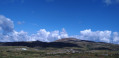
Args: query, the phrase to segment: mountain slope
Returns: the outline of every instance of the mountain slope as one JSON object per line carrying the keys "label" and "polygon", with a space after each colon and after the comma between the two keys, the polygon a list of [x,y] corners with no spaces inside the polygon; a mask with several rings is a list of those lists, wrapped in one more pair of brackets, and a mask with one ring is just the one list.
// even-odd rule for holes
{"label": "mountain slope", "polygon": [[0,58],[10,58],[8,57],[13,58],[40,58],[38,57],[43,58],[119,58],[119,45],[115,44],[106,43],[100,42],[96,42],[84,40],[81,40],[73,38],[62,38],[64,39],[60,39],[53,42],[43,42],[39,41],[23,42],[0,42]]}
{"label": "mountain slope", "polygon": [[110,50],[115,51],[119,50],[119,45],[115,44],[108,43],[98,42],[89,41],[85,40],[81,40],[74,38],[62,38],[64,39],[60,39],[53,42],[43,42],[39,41],[25,42],[2,42],[1,41],[0,46],[21,46],[34,47],[41,47],[46,48],[50,47],[55,48],[60,48],[71,47],[69,48],[73,47],[76,47],[81,49],[82,50]]}
{"label": "mountain slope", "polygon": [[76,45],[86,49],[87,50],[119,50],[119,45],[118,44],[114,44],[101,42],[97,42],[85,40],[81,40],[74,38],[64,38],[62,39],[54,41],[57,42],[62,42],[69,43],[76,44]]}

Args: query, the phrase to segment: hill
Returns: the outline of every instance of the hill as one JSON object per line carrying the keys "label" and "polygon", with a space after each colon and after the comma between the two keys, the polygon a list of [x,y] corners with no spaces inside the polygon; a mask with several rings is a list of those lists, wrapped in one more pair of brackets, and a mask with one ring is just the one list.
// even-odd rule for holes
{"label": "hill", "polygon": [[46,48],[50,47],[54,48],[58,48],[71,47],[77,47],[82,49],[83,50],[116,50],[114,51],[119,50],[119,45],[115,44],[101,42],[97,42],[85,40],[81,40],[74,38],[62,38],[64,39],[60,39],[53,42],[44,42],[38,41],[24,42],[0,42],[0,46],[22,46],[33,47],[31,48],[35,47],[39,47]]}
{"label": "hill", "polygon": [[[9,58],[7,57],[16,58],[39,58],[37,57],[43,58],[41,57],[46,58],[80,58],[78,57],[83,58],[93,58],[91,57],[96,58],[118,58],[119,56],[118,57],[119,53],[119,46],[118,44],[114,44],[101,42],[97,42],[84,40],[80,40],[75,38],[62,38],[64,39],[60,39],[53,42],[44,42],[38,41],[22,42],[0,42],[0,58]],[[15,55],[17,56],[14,56]]]}

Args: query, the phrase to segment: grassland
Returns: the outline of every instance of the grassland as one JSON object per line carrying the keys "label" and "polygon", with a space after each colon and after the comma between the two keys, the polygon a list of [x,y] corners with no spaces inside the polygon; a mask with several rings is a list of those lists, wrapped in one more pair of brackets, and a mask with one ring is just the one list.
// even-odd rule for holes
{"label": "grassland", "polygon": [[[24,46],[0,46],[0,58],[119,58],[119,51],[115,51],[103,50],[86,50],[88,51],[84,50],[86,51],[80,49],[80,48],[75,47],[71,47],[59,48],[51,48],[53,47],[44,48],[38,47],[32,48]],[[24,50],[25,49],[27,50]]]}

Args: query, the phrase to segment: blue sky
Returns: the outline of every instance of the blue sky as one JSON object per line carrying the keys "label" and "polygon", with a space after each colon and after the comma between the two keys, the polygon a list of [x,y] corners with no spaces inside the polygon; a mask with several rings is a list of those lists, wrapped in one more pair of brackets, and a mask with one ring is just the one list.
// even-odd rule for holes
{"label": "blue sky", "polygon": [[[22,30],[26,31],[31,32],[33,33],[42,28],[44,28],[50,31],[55,30],[60,30],[61,28],[65,28],[69,34],[74,35],[72,34],[77,34],[77,31],[84,30],[84,29],[101,30],[106,30],[119,31],[119,26],[118,28],[119,22],[118,24],[119,18],[119,4],[112,4],[108,5],[102,0],[69,0],[36,0],[0,0],[0,14],[4,15],[13,20],[15,24],[15,29],[19,31]],[[22,21],[25,23],[21,25],[19,25],[17,23],[18,21]],[[40,26],[35,26],[35,25],[39,25]]]}
{"label": "blue sky", "polygon": [[29,33],[30,34],[36,33],[37,31],[41,29],[45,29],[49,31],[60,30],[63,28],[65,28],[69,36],[80,34],[80,31],[87,29],[90,29],[94,31],[107,30],[111,31],[112,32],[119,32],[119,26],[118,28],[119,22],[119,0],[0,0],[0,15],[2,15],[6,17],[11,19],[14,23],[14,28],[16,31],[20,31],[22,30]]}

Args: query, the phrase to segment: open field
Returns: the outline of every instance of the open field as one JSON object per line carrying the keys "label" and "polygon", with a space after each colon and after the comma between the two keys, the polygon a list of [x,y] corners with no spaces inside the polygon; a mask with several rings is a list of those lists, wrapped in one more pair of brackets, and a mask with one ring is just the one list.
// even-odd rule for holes
{"label": "open field", "polygon": [[35,48],[31,48],[23,46],[0,46],[0,58],[93,58],[91,57],[96,58],[119,58],[119,51],[115,51],[103,50],[96,50],[84,51],[80,50],[80,48],[73,47],[71,48],[72,47],[68,48],[70,47],[62,48],[39,48],[41,47]]}

